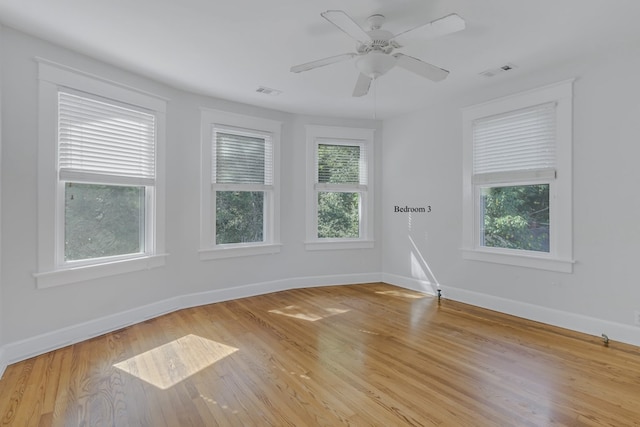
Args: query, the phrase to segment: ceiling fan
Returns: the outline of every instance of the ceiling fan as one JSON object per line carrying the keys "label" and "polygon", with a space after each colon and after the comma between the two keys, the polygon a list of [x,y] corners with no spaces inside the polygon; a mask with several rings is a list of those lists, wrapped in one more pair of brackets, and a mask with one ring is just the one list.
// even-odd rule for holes
{"label": "ceiling fan", "polygon": [[407,55],[400,53],[392,53],[394,49],[402,47],[402,41],[414,36],[424,39],[431,39],[465,29],[465,21],[456,14],[450,14],[438,19],[402,32],[395,35],[381,28],[385,20],[383,15],[377,14],[370,16],[367,20],[370,30],[366,31],[351,18],[348,14],[341,10],[328,10],[320,15],[356,41],[356,52],[352,52],[321,59],[291,67],[291,72],[297,73],[356,58],[356,66],[360,72],[352,95],[356,97],[367,95],[372,81],[383,75],[396,65],[423,77],[437,82],[446,78],[449,71]]}

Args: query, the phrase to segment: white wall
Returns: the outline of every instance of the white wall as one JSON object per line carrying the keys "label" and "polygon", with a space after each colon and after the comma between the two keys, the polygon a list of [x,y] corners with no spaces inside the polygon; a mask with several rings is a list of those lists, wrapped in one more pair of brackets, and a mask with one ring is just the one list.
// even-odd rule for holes
{"label": "white wall", "polygon": [[[69,51],[4,27],[4,48],[2,54],[3,152],[2,165],[2,291],[5,303],[0,306],[5,324],[4,344],[11,361],[90,335],[177,307],[290,287],[360,281],[380,277],[381,245],[369,250],[323,251],[306,252],[303,245],[305,234],[305,144],[304,125],[309,123],[373,128],[377,126],[376,149],[379,159],[381,143],[380,122],[299,116],[220,100],[180,91]],[[36,225],[37,199],[37,66],[34,57],[41,57],[147,91],[169,99],[167,115],[167,251],[169,256],[165,267],[46,289],[36,289],[32,273],[36,271],[37,234]],[[207,261],[199,261],[199,223],[200,107],[215,108],[282,121],[281,220],[282,250],[280,254]],[[381,235],[381,224],[378,220],[376,234]]]}
{"label": "white wall", "polygon": [[[640,287],[636,276],[640,244],[640,200],[638,196],[640,145],[637,140],[640,133],[640,82],[638,78],[640,59],[636,52],[616,52],[601,58],[589,58],[581,63],[565,64],[557,69],[540,71],[527,75],[521,70],[500,81],[497,76],[487,89],[452,98],[446,105],[385,121],[383,136],[383,198],[384,226],[383,276],[387,281],[417,288],[435,286],[434,276],[442,287],[443,296],[598,335],[605,332],[611,339],[640,344],[640,327],[634,325],[634,310],[640,310]],[[574,273],[567,274],[465,260],[460,251],[462,240],[462,153],[461,108],[513,93],[571,78],[577,77],[574,87],[574,138],[573,142],[574,184],[573,193]],[[395,204],[414,206],[432,204],[432,214],[392,214]],[[427,274],[426,263],[434,275]]]}

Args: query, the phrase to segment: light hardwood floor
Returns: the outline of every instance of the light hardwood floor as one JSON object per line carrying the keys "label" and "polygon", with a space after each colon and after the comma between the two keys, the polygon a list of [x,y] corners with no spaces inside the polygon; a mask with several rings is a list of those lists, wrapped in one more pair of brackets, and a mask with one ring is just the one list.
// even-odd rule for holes
{"label": "light hardwood floor", "polygon": [[182,310],[9,366],[0,382],[0,426],[342,426],[549,426],[640,426],[640,348],[613,342],[606,348],[599,337],[587,336],[443,299],[439,304],[436,298],[381,283],[293,290]]}

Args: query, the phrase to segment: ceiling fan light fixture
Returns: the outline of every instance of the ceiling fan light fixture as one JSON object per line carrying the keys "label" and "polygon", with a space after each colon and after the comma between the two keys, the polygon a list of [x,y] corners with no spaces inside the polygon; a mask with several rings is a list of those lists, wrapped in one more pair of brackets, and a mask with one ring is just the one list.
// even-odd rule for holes
{"label": "ceiling fan light fixture", "polygon": [[392,68],[393,68],[396,62],[396,58],[394,56],[381,52],[373,51],[360,57],[356,61],[356,66],[361,73],[374,79],[385,74]]}

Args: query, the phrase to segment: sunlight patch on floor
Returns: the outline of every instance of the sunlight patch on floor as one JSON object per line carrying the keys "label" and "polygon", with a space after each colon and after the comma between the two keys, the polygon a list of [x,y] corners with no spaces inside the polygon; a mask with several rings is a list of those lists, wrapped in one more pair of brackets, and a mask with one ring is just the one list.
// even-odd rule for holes
{"label": "sunlight patch on floor", "polygon": [[392,296],[413,299],[418,299],[425,298],[427,295],[422,294],[418,293],[414,293],[405,291],[390,290],[388,291],[376,291],[377,294]]}
{"label": "sunlight patch on floor", "polygon": [[189,377],[237,351],[239,349],[191,334],[190,334],[113,365],[114,367],[138,378],[160,389],[166,390]]}
{"label": "sunlight patch on floor", "polygon": [[269,313],[278,314],[299,319],[313,322],[336,315],[342,314],[351,310],[349,310],[334,308],[303,308],[295,305],[291,305],[280,309],[269,310]]}

